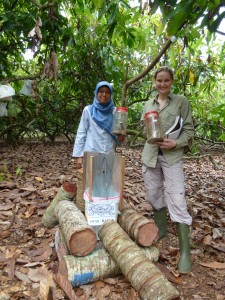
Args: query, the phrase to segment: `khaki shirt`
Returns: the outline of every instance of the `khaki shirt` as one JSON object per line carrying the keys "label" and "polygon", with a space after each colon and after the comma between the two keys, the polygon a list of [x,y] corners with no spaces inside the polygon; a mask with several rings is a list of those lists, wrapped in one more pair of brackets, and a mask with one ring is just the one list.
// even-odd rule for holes
{"label": "khaki shirt", "polygon": [[[168,96],[168,100],[165,106],[160,110],[159,107],[159,103],[157,102],[157,98],[153,100],[148,100],[145,105],[142,116],[142,121],[144,117],[144,114],[152,110],[158,111],[162,127],[162,132],[165,136],[165,132],[174,124],[176,116],[181,116],[183,119],[183,127],[181,132],[176,142],[177,144],[175,148],[171,149],[161,149],[165,158],[167,162],[170,166],[180,161],[183,157],[184,147],[189,145],[190,140],[194,137],[194,129],[192,115],[191,107],[189,102],[185,96],[179,95],[175,95],[171,93]],[[146,142],[142,154],[142,161],[146,166],[151,167],[155,167],[157,161],[159,146],[152,144],[148,144],[146,140]]]}

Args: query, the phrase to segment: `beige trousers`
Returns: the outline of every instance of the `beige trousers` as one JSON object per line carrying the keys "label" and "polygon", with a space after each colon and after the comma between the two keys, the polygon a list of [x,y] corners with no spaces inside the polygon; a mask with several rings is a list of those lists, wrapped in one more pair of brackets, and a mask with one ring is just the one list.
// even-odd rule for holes
{"label": "beige trousers", "polygon": [[163,155],[158,155],[157,163],[155,168],[148,167],[145,165],[142,166],[142,171],[145,185],[147,192],[147,198],[154,210],[159,210],[167,205],[169,213],[172,221],[180,223],[184,223],[190,225],[192,222],[192,218],[188,212],[185,197],[184,177],[183,168],[183,162],[181,161],[171,166],[169,166],[165,159]]}

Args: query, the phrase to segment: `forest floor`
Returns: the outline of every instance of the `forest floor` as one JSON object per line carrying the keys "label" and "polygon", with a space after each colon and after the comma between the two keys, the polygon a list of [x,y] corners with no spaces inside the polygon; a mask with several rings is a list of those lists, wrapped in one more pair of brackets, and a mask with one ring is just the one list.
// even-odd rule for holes
{"label": "forest floor", "polygon": [[[10,147],[3,144],[0,145],[0,285],[0,300],[35,299],[72,299],[87,300],[94,299],[130,300],[141,299],[123,275],[74,288],[70,294],[70,298],[65,294],[63,286],[58,284],[52,278],[52,274],[56,272],[58,260],[54,245],[54,237],[56,228],[48,229],[41,224],[41,219],[50,202],[56,194],[59,187],[66,181],[75,183],[77,179],[73,160],[71,156],[73,146],[67,142],[58,142],[54,144],[31,142],[15,147]],[[179,292],[181,300],[196,300],[200,299],[219,300],[225,300],[225,156],[224,151],[215,148],[210,150],[206,150],[196,157],[188,156],[184,158],[184,166],[186,190],[186,197],[189,210],[193,218],[193,223],[191,229],[191,247],[192,271],[186,275],[179,274],[176,268],[179,252],[175,226],[168,217],[168,236],[159,244],[160,256],[157,265]],[[130,205],[143,215],[152,219],[152,210],[147,201],[141,173],[141,149],[120,148],[126,160],[124,197]]]}

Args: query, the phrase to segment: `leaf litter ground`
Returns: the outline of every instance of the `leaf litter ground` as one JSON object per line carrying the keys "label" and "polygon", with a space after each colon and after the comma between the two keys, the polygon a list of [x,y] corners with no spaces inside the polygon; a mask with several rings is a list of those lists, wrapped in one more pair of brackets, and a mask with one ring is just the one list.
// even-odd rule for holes
{"label": "leaf litter ground", "polygon": [[[54,246],[54,236],[56,228],[47,229],[42,226],[41,219],[45,210],[63,182],[68,181],[75,183],[77,179],[72,156],[72,144],[62,141],[53,144],[33,142],[15,147],[10,147],[3,144],[0,148],[0,244],[0,299],[35,299],[40,296],[44,299],[93,299],[131,300],[140,299],[124,276],[109,278],[71,290],[60,278],[53,280],[53,274],[57,271],[58,261]],[[191,253],[193,265],[192,272],[187,275],[180,275],[176,268],[179,252],[175,226],[168,217],[168,236],[157,245],[160,251],[160,256],[157,265],[173,285],[178,289],[181,299],[189,300],[196,299],[225,300],[225,155],[223,151],[217,150],[205,150],[203,155],[198,157],[185,157],[184,162],[186,197],[189,210],[193,218],[193,224],[191,230]],[[126,155],[126,164],[124,198],[135,209],[148,218],[152,218],[152,210],[147,201],[141,171],[141,149],[135,149],[121,148],[122,154]]]}

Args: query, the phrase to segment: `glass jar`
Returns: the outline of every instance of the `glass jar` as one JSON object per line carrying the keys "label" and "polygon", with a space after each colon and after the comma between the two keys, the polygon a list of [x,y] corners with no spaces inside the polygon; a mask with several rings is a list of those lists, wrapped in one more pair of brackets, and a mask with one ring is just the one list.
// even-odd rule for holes
{"label": "glass jar", "polygon": [[125,135],[127,126],[128,108],[124,107],[117,107],[114,116],[112,133],[116,135],[121,134]]}
{"label": "glass jar", "polygon": [[147,141],[149,144],[153,144],[156,142],[164,141],[163,140],[163,138],[159,114],[157,111],[149,111],[151,112],[147,112],[144,116],[144,122],[146,127],[147,137]]}

